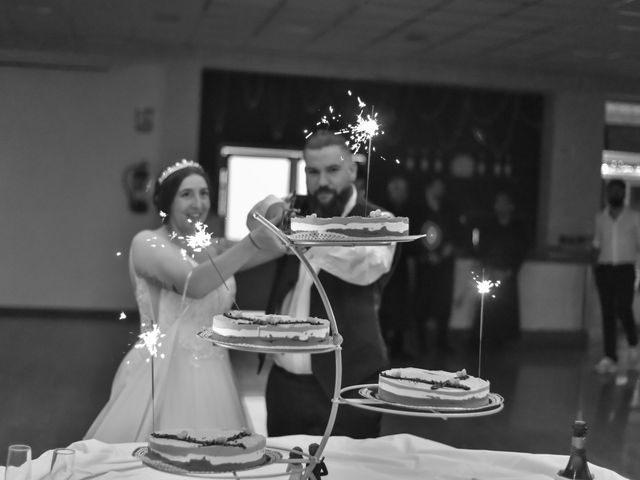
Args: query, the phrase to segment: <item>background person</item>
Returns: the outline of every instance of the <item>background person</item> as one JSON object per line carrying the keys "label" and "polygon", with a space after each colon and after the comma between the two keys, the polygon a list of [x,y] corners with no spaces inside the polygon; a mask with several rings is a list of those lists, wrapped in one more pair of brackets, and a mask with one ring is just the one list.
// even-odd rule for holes
{"label": "background person", "polygon": [[[484,278],[493,282],[500,282],[491,295],[486,296],[484,306],[485,320],[483,327],[483,341],[490,347],[499,348],[520,338],[520,321],[518,285],[518,274],[524,260],[528,247],[528,241],[524,226],[516,215],[515,204],[510,193],[506,191],[500,191],[494,196],[493,215],[490,221],[480,229],[478,252],[480,267],[484,272]],[[479,334],[479,311],[478,309],[470,344],[476,348]]]}
{"label": "background person", "polygon": [[425,353],[428,348],[428,323],[432,320],[435,324],[435,348],[441,353],[447,353],[452,350],[449,337],[449,322],[453,299],[456,245],[459,240],[460,226],[457,212],[447,197],[446,184],[441,177],[433,177],[426,183],[424,191],[424,203],[417,208],[412,234],[425,234],[424,238],[418,240],[411,247],[416,249],[416,277],[415,306],[419,348]]}
{"label": "background person", "polygon": [[632,308],[634,295],[635,273],[635,265],[640,248],[640,215],[625,205],[626,185],[622,180],[614,179],[607,183],[605,192],[607,205],[595,217],[595,233],[593,241],[595,264],[595,279],[601,306],[604,355],[594,368],[600,374],[616,372],[618,367],[617,342],[617,318],[621,322],[629,347],[629,365],[636,368],[638,359],[638,335]]}
{"label": "background person", "polygon": [[[414,316],[413,301],[415,290],[415,260],[411,250],[412,244],[396,244],[398,258],[396,265],[383,292],[380,310],[380,318],[382,331],[391,357],[410,357],[407,342],[409,336],[413,331],[415,323]],[[410,190],[407,178],[402,175],[393,175],[386,186],[386,196],[382,206],[397,217],[408,217],[410,226],[414,219],[412,206],[410,200]]]}

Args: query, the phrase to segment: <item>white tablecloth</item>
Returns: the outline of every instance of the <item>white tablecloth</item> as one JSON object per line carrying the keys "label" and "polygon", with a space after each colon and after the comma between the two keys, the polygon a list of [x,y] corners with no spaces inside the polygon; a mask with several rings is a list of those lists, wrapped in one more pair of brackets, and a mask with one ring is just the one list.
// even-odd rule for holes
{"label": "white tablecloth", "polygon": [[[331,437],[323,453],[331,480],[425,479],[436,480],[500,480],[504,479],[533,480],[553,479],[557,471],[565,467],[568,457],[560,455],[457,449],[443,444],[407,434],[398,434],[374,439],[356,440],[344,437]],[[75,442],[70,446],[76,450],[76,480],[110,479],[117,480],[176,480],[177,476],[151,469],[132,456],[133,451],[144,444],[137,443],[119,444],[108,444],[93,440]],[[320,441],[320,437],[301,435],[282,437],[268,438],[267,447],[288,449],[298,445],[306,451],[309,444]],[[51,451],[47,451],[32,462],[32,480],[41,480],[47,472],[51,462]],[[282,473],[285,479],[285,464],[275,464],[241,473],[240,478],[249,478],[268,473]],[[590,463],[590,468],[596,480],[626,480],[621,475]],[[0,478],[4,478],[4,467],[0,467]]]}

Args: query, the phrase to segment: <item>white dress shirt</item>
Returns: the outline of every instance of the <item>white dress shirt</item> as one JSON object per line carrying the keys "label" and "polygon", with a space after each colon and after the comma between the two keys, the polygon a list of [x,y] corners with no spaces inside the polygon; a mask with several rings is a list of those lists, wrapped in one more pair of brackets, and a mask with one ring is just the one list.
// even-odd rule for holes
{"label": "white dress shirt", "polygon": [[609,208],[606,208],[597,214],[595,222],[595,233],[593,242],[593,246],[599,250],[598,263],[615,265],[626,264],[636,264],[637,255],[640,251],[640,214],[625,206],[615,219],[610,214]]}
{"label": "white dress shirt", "polygon": [[[323,270],[347,282],[358,285],[368,285],[376,281],[391,268],[395,248],[395,244],[380,246],[366,246],[344,247],[340,246],[326,247],[322,246],[309,248],[304,254],[316,273]],[[301,262],[299,269],[297,282],[294,288],[286,296],[283,302],[282,313],[301,318],[309,317],[311,289],[314,285],[311,276]],[[293,374],[311,374],[311,354],[285,354],[281,353],[274,356],[274,363]],[[355,207],[357,196],[356,190],[354,186],[352,194],[341,216],[345,216]]]}

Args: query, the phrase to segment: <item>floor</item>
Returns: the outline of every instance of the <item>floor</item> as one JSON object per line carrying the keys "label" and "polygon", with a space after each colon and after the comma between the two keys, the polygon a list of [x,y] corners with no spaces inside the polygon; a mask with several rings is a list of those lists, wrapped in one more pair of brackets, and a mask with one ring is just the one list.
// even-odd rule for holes
{"label": "floor", "polygon": [[[491,390],[505,397],[504,411],[488,417],[442,420],[386,415],[383,419],[382,434],[409,433],[463,448],[567,454],[570,446],[571,426],[574,419],[581,417],[589,424],[587,449],[589,461],[614,470],[630,479],[640,479],[640,383],[637,371],[621,368],[617,375],[599,376],[591,371],[601,349],[597,338],[592,338],[585,348],[522,343],[496,351],[482,349],[481,376],[491,380]],[[121,358],[136,338],[137,325],[127,320],[84,318],[52,318],[36,315],[0,317],[0,447],[4,452],[8,443],[29,443],[37,455],[48,449],[65,445],[80,439],[108,397],[111,380]],[[266,377],[264,372],[256,376],[257,360],[256,355],[233,351],[232,358],[246,402],[258,431],[264,431],[265,412],[262,391]],[[413,359],[393,358],[393,365],[453,370],[465,368],[472,374],[477,373],[478,356],[468,353],[465,341],[454,342],[454,351],[448,355],[418,354]]]}
{"label": "floor", "polygon": [[[487,417],[448,419],[411,417],[395,415],[384,415],[381,434],[409,433],[462,448],[564,454],[569,453],[573,420],[580,418],[588,422],[587,454],[590,462],[609,468],[631,479],[640,479],[640,377],[635,369],[628,370],[621,359],[621,369],[616,375],[601,376],[593,373],[593,366],[599,358],[601,348],[598,342],[593,342],[585,348],[566,348],[548,347],[524,342],[498,351],[483,350],[481,365],[482,378],[490,379],[492,392],[499,393],[504,399],[504,409],[498,413]],[[262,395],[266,374],[255,375],[257,364],[253,356],[240,352],[233,352],[233,360],[242,380],[240,385],[248,398],[256,430],[265,432],[264,422],[266,417]],[[408,366],[455,371],[465,368],[472,374],[477,374],[478,360],[477,354],[467,354],[466,342],[458,341],[453,352],[446,355],[431,354],[391,359],[394,367]],[[622,347],[621,358],[626,351]]]}

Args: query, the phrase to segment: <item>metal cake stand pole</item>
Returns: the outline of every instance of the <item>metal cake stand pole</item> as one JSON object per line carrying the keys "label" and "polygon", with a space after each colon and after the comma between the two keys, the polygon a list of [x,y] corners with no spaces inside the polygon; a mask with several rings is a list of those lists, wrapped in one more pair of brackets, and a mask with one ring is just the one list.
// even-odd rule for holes
{"label": "metal cake stand pole", "polygon": [[[266,227],[283,242],[286,247],[298,258],[308,271],[319,294],[327,314],[330,325],[330,330],[335,340],[341,343],[336,321],[331,305],[325,290],[320,281],[318,276],[306,257],[303,250],[296,247],[295,242],[285,235],[280,229],[275,226],[259,213],[255,212],[252,216]],[[324,449],[333,429],[338,409],[342,378],[342,365],[341,348],[339,345],[335,350],[335,373],[334,390],[329,418],[317,452],[304,473],[303,478],[309,478],[315,464],[320,461]],[[318,246],[323,245],[318,242]]]}

